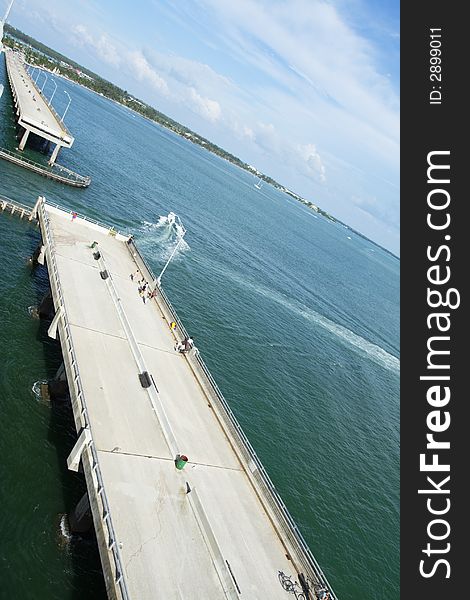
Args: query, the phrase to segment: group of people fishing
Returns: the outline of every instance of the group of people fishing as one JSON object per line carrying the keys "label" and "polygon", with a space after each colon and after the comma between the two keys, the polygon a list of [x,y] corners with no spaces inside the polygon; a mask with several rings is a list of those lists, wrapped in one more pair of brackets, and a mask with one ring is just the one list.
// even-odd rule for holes
{"label": "group of people fishing", "polygon": [[[138,285],[138,292],[145,305],[147,299],[151,299],[157,297],[157,286],[152,291],[144,276],[142,276],[140,269],[137,269],[137,271],[130,274],[131,281],[137,281]],[[194,340],[190,337],[185,337],[183,340],[176,343],[174,349],[180,353],[186,353],[194,347]],[[173,331],[176,329],[176,322],[172,321],[169,328]]]}
{"label": "group of people fishing", "polygon": [[156,286],[152,291],[148,283],[143,276],[140,280],[139,278],[141,274],[139,268],[135,273],[131,273],[130,277],[131,281],[137,280],[138,286],[138,292],[145,305],[147,299],[151,299],[156,297],[157,293]]}
{"label": "group of people fishing", "polygon": [[316,590],[317,599],[320,600],[330,600],[330,594],[329,590],[325,587],[321,587]]}

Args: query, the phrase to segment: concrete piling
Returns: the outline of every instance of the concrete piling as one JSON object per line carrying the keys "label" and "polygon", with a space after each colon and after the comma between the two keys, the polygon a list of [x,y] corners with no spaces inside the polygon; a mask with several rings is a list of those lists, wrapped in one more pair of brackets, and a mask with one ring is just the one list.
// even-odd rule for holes
{"label": "concrete piling", "polygon": [[51,292],[49,291],[44,297],[39,306],[38,311],[39,317],[42,319],[52,319],[55,315],[55,311]]}
{"label": "concrete piling", "polygon": [[72,533],[84,533],[89,531],[93,524],[93,522],[88,494],[85,493],[72,511],[68,516],[69,526]]}

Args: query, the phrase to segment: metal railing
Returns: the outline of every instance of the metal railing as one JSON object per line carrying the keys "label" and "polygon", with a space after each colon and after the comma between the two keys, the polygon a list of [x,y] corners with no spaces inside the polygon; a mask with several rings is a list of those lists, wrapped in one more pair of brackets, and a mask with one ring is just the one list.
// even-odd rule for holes
{"label": "metal railing", "polygon": [[[195,375],[204,381],[211,396],[211,402],[215,400],[224,426],[228,429],[246,466],[246,474],[256,482],[257,488],[262,492],[262,500],[269,512],[275,516],[282,529],[282,533],[286,536],[293,548],[297,551],[298,557],[304,569],[315,578],[314,584],[329,588],[331,600],[338,600],[320,566],[311,551],[252,446],[245,434],[202,358],[197,347],[194,352],[186,355]],[[149,280],[153,280],[172,319],[177,323],[177,327],[181,335],[186,338],[188,334],[175,309],[161,286],[157,286],[157,279],[150,266],[137,247],[134,241],[131,237],[127,245],[139,268],[147,271]]]}
{"label": "metal railing", "polygon": [[0,148],[0,157],[13,163],[17,164],[44,176],[61,182],[70,185],[77,187],[86,187],[90,185],[92,179],[88,176],[83,176],[57,163],[52,166],[45,165],[38,163],[5,148]]}
{"label": "metal railing", "polygon": [[113,226],[91,218],[83,214],[62,206],[56,203],[47,202],[47,206],[57,209],[63,212],[71,215],[71,216],[75,214],[77,218],[82,219],[91,224],[96,225],[104,229],[108,230],[108,234],[114,236],[120,235],[126,238],[130,238],[131,237],[129,233],[119,231]]}
{"label": "metal railing", "polygon": [[[23,60],[12,51],[8,51],[6,54],[7,71],[11,87],[14,92],[15,104],[17,104],[17,92],[11,77],[10,76],[10,70],[12,67],[9,62],[13,62],[22,68],[26,77],[35,90],[40,96],[54,117],[62,131],[73,140],[73,136],[63,122],[60,117],[52,106],[48,104],[48,100],[30,76],[25,68]],[[19,76],[21,76],[20,72],[17,71]]]}
{"label": "metal railing", "polygon": [[89,429],[91,437],[91,441],[87,447],[91,454],[91,462],[92,476],[97,496],[101,502],[101,519],[106,527],[108,535],[107,544],[107,549],[112,555],[114,563],[114,577],[115,583],[119,588],[123,600],[131,600],[125,579],[123,563],[111,517],[110,509],[104,486],[103,480],[99,465],[97,452],[89,419],[85,396],[78,368],[78,364],[73,344],[70,327],[60,281],[55,255],[53,251],[55,246],[45,206],[44,198],[42,198],[38,208],[43,239],[46,247],[46,256],[52,293],[57,302],[56,311],[60,306],[62,310],[62,328],[65,335],[61,340],[61,344],[65,350],[64,357],[65,365],[70,371],[68,379],[75,393],[75,402],[79,402],[80,414],[83,426]]}
{"label": "metal railing", "polygon": [[33,208],[16,201],[14,201],[7,197],[0,195],[0,210],[3,212],[8,209],[12,215],[18,212],[21,219],[25,216],[31,217]]}

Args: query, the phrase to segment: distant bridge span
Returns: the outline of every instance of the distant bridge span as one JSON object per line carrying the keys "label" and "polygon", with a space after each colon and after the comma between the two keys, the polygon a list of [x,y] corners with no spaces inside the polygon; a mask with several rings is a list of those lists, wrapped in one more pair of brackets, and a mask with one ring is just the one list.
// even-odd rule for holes
{"label": "distant bridge span", "polygon": [[5,47],[5,54],[8,78],[10,83],[16,110],[17,122],[22,129],[19,150],[23,150],[31,132],[56,145],[49,160],[50,165],[54,165],[61,147],[70,148],[75,140],[56,112],[33,81],[25,68],[22,57],[14,51]]}

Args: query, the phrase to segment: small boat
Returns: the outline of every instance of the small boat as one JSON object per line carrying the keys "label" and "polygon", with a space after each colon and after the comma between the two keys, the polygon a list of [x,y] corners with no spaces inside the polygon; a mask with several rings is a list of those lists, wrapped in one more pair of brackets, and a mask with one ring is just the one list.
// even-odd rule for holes
{"label": "small boat", "polygon": [[258,181],[255,185],[255,188],[260,189],[261,189],[262,185],[262,180],[260,177]]}

